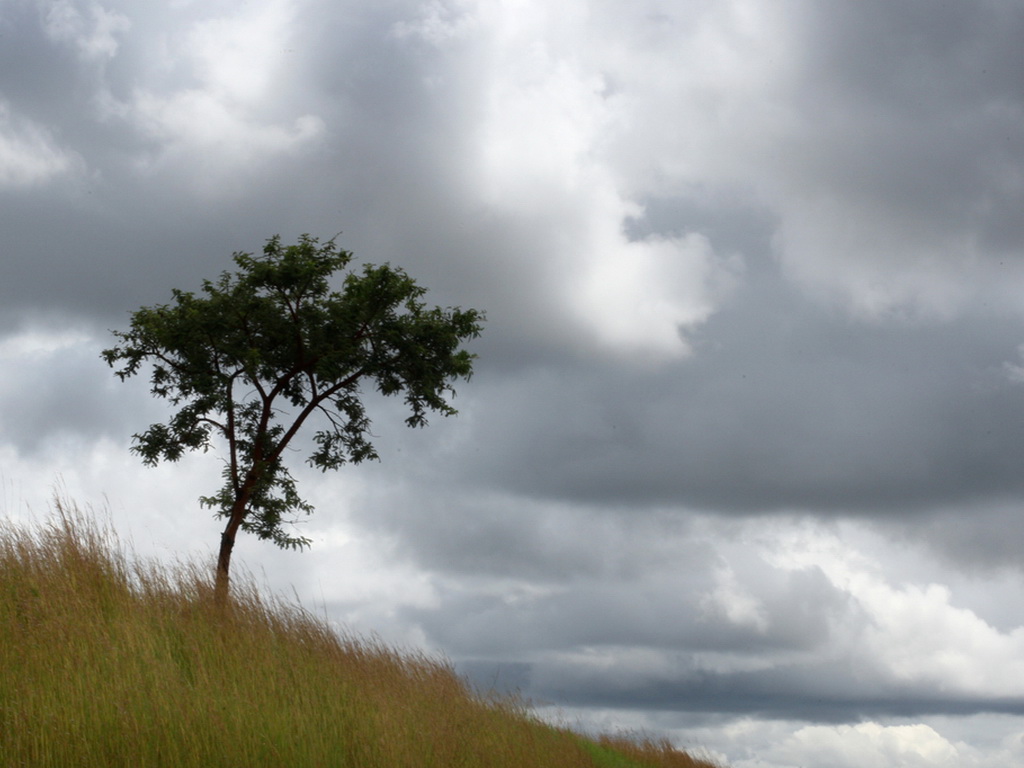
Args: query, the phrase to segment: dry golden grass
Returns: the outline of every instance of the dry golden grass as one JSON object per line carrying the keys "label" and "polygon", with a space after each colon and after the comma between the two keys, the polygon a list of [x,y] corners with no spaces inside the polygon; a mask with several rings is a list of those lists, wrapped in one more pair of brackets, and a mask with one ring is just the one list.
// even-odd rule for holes
{"label": "dry golden grass", "polygon": [[712,768],[659,741],[604,737],[595,741],[539,721],[521,701],[479,695],[468,688],[446,661],[334,633],[326,624],[301,608],[261,597],[251,582],[236,580],[228,609],[215,608],[208,571],[189,564],[170,569],[129,559],[113,534],[60,502],[52,521],[33,530],[0,525],[0,765],[40,768],[142,766],[403,768],[521,768],[525,766],[633,768]]}

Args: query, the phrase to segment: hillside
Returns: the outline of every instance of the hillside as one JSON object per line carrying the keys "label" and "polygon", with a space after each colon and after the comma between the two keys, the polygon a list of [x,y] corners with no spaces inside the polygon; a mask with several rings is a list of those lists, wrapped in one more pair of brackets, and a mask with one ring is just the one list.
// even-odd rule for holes
{"label": "hillside", "polygon": [[299,607],[261,597],[252,583],[236,582],[228,611],[215,609],[207,569],[188,564],[171,569],[129,556],[112,533],[59,502],[53,520],[32,530],[0,525],[0,764],[41,767],[192,766],[207,768],[249,766],[385,768],[521,767],[580,768],[714,768],[657,740],[602,737],[595,740],[541,722],[522,701],[474,693],[445,661],[334,633],[326,624]]}

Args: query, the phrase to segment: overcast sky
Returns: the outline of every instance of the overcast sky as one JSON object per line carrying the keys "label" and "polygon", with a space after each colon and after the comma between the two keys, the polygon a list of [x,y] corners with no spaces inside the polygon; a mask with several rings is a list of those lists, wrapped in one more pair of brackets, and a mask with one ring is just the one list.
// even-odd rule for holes
{"label": "overcast sky", "polygon": [[166,414],[141,379],[120,384],[99,357],[130,312],[231,268],[233,251],[258,251],[270,235],[333,237],[362,262],[399,264],[430,290],[429,301],[487,311],[475,377],[458,388],[458,417],[408,431],[400,402],[371,402],[381,462],[321,475],[295,464],[301,490],[318,509],[301,528],[314,547],[301,555],[245,538],[235,554],[268,588],[300,599],[343,629],[445,654],[479,685],[522,690],[546,714],[578,727],[645,728],[744,768],[1024,767],[1024,68],[1024,6],[1014,0],[248,0],[0,0],[0,512],[17,520],[44,516],[55,487],[81,505],[108,511],[118,532],[145,556],[213,558],[221,525],[196,503],[219,486],[220,464],[212,453],[150,470],[129,454],[130,436]]}

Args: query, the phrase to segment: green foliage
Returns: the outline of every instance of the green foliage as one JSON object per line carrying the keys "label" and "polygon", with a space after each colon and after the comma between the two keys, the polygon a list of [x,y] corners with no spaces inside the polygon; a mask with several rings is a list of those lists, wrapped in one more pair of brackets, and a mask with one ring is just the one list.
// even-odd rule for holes
{"label": "green foliage", "polygon": [[588,740],[581,738],[578,740],[580,745],[593,761],[595,768],[637,768],[642,765],[628,759],[624,756],[610,749]]}
{"label": "green foliage", "polygon": [[[113,332],[120,343],[102,354],[123,381],[149,366],[151,391],[178,409],[170,419],[134,436],[133,449],[147,465],[177,460],[187,451],[208,450],[215,437],[227,444],[224,484],[218,492],[199,501],[229,520],[222,541],[222,565],[226,575],[225,543],[229,557],[237,527],[284,547],[303,548],[309,541],[291,534],[284,526],[297,514],[313,511],[301,498],[282,458],[298,431],[314,414],[320,422],[308,463],[324,471],[378,457],[369,437],[370,422],[361,399],[361,387],[371,386],[384,396],[402,395],[411,412],[405,423],[416,428],[426,425],[428,412],[456,414],[449,402],[455,379],[470,378],[474,356],[459,346],[479,335],[484,317],[480,311],[425,306],[421,299],[425,293],[403,270],[386,265],[349,270],[352,254],[304,234],[295,245],[284,246],[277,235],[268,241],[261,256],[236,252],[237,271],[203,282],[200,295],[175,289],[172,303],[142,308],[131,314],[130,330]],[[339,290],[332,290],[331,277],[346,270]]]}

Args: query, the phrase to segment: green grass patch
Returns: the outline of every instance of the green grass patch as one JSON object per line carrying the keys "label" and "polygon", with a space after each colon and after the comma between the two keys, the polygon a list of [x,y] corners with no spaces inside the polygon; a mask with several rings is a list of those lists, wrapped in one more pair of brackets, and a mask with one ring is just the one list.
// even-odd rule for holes
{"label": "green grass patch", "polygon": [[666,744],[639,739],[587,738],[540,721],[526,704],[514,698],[485,696],[470,689],[446,660],[335,633],[327,624],[300,607],[262,597],[250,581],[234,578],[232,599],[225,610],[215,607],[209,569],[186,564],[170,569],[129,558],[112,532],[60,503],[52,520],[33,529],[0,524],[0,766],[109,768],[151,766],[227,768],[272,766],[334,768],[525,768],[713,768]]}
{"label": "green grass patch", "polygon": [[580,745],[587,753],[590,757],[595,768],[637,768],[639,764],[621,754],[621,753],[588,740],[580,739]]}

